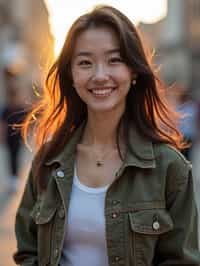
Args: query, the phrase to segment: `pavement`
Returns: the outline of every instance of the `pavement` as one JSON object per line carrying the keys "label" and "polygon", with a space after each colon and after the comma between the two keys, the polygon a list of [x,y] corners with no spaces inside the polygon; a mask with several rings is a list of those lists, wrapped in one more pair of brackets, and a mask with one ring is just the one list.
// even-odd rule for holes
{"label": "pavement", "polygon": [[0,266],[15,266],[15,263],[13,261],[12,256],[16,249],[16,244],[14,230],[15,213],[22,195],[24,187],[27,174],[30,167],[31,158],[31,154],[26,150],[22,149],[20,159],[21,163],[20,172],[20,185],[18,191],[12,194],[8,189],[8,176],[7,155],[5,147],[1,143],[0,148],[0,167],[1,171],[0,180],[0,235]]}

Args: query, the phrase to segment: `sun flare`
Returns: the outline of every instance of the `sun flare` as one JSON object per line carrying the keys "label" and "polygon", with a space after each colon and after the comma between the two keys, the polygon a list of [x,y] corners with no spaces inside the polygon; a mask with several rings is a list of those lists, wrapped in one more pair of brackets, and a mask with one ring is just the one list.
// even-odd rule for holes
{"label": "sun flare", "polygon": [[[52,32],[54,36],[55,40],[55,48],[54,46],[55,56],[57,56],[61,49],[67,32],[72,22],[80,15],[89,10],[94,6],[98,4],[102,4],[102,1],[88,0],[83,1],[79,0],[73,0],[69,5],[67,0],[45,0],[50,15],[49,20]],[[165,17],[167,13],[167,0],[155,0],[151,1],[143,0],[131,0],[133,1],[125,0],[122,1],[118,0],[103,1],[103,4],[108,4],[113,6],[119,9],[127,15],[132,21],[136,23],[140,22],[149,23],[154,23]]]}

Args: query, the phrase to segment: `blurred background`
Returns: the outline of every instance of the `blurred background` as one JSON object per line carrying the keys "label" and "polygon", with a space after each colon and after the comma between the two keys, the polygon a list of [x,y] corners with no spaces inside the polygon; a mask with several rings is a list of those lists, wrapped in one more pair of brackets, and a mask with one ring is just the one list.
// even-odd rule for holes
{"label": "blurred background", "polygon": [[[16,246],[14,235],[14,217],[22,192],[33,154],[22,145],[20,137],[9,125],[21,121],[30,105],[37,99],[37,94],[41,87],[48,68],[59,53],[68,28],[75,18],[102,1],[86,0],[75,0],[71,1],[63,0],[0,0],[0,173],[0,215],[1,219],[0,228],[0,266],[13,266],[12,255]],[[191,147],[183,152],[188,159],[192,161],[195,180],[195,186],[198,205],[200,201],[200,197],[198,191],[200,179],[200,92],[199,88],[200,80],[200,0],[156,0],[152,1],[144,0],[136,0],[128,1],[115,0],[111,1],[103,1],[103,3],[113,5],[121,10],[134,22],[144,35],[144,40],[154,55],[154,63],[159,66],[159,73],[168,86],[167,94],[168,98],[178,111],[185,115],[181,121],[180,127],[186,139],[191,143]]]}

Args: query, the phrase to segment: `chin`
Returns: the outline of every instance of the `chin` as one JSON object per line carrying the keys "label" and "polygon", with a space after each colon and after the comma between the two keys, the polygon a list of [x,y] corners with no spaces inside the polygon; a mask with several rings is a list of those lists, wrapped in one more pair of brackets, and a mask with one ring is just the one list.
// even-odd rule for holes
{"label": "chin", "polygon": [[89,112],[92,113],[107,113],[115,111],[117,112],[117,111],[122,108],[117,108],[117,105],[115,104],[110,105],[112,104],[107,105],[109,104],[105,105],[100,105],[96,106],[98,105],[94,106],[95,105],[88,107]]}

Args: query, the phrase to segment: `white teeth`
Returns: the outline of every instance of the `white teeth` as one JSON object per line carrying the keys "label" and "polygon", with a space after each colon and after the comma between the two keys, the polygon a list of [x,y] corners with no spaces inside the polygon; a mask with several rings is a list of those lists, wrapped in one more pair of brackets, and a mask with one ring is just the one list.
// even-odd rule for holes
{"label": "white teeth", "polygon": [[111,89],[94,89],[93,88],[92,93],[98,96],[99,94],[101,96],[108,95],[114,90],[110,88]]}

